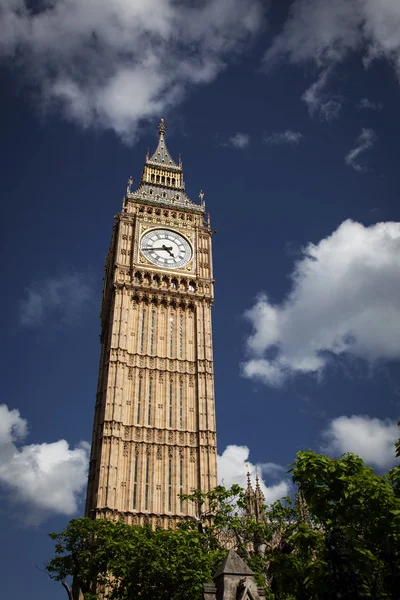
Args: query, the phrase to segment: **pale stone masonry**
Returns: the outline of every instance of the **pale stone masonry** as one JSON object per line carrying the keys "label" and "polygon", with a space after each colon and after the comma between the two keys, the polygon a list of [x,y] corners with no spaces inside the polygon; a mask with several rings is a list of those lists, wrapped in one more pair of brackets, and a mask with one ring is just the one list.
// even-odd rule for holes
{"label": "pale stone masonry", "polygon": [[163,119],[159,126],[159,143],[153,156],[147,156],[139,187],[132,193],[130,179],[121,212],[115,216],[111,242],[106,262],[101,315],[101,353],[85,515],[95,518],[121,518],[128,524],[150,523],[164,527],[173,526],[176,521],[195,514],[195,507],[178,497],[179,493],[189,493],[195,489],[208,490],[217,485],[217,464],[211,314],[214,291],[211,239],[213,233],[200,192],[201,204],[193,203],[185,193],[181,161],[177,165],[170,156],[165,143],[165,125]]}
{"label": "pale stone masonry", "polygon": [[263,600],[265,597],[265,591],[257,585],[254,573],[249,567],[238,555],[232,548],[228,552],[224,560],[218,568],[213,578],[213,583],[208,583],[204,585],[204,600]]}

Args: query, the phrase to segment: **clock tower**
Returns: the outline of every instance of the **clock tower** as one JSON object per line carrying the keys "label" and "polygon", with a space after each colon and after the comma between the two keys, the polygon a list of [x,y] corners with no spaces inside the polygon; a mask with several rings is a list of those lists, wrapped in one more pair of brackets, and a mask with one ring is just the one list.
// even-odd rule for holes
{"label": "clock tower", "polygon": [[149,524],[165,527],[174,526],[174,522],[195,515],[195,507],[179,498],[179,493],[190,493],[196,489],[207,491],[217,486],[215,409],[211,317],[213,298],[213,281],[210,219],[206,216],[202,192],[199,204],[190,201],[185,191],[181,161],[175,162],[168,151],[165,141],[166,127],[163,118],[159,125],[159,144],[152,156],[147,155],[138,190],[131,192],[132,178],[129,182],[121,212],[115,216],[110,247],[106,261],[101,314],[101,351],[85,515],[94,518],[122,519],[129,524]]}

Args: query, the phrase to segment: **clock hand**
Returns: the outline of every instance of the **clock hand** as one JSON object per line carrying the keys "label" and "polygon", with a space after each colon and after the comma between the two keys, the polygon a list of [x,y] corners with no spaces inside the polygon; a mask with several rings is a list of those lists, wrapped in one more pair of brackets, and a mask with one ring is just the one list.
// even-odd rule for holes
{"label": "clock hand", "polygon": [[165,251],[170,252],[171,249],[172,251],[172,247],[167,247],[163,245],[162,247],[150,247],[142,248],[142,250],[167,250]]}

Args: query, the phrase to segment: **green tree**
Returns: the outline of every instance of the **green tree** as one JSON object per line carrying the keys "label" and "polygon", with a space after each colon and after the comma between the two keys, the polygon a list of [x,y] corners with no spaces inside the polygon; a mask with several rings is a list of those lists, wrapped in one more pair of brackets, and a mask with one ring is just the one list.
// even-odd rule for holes
{"label": "green tree", "polygon": [[[83,519],[72,520],[63,532],[50,535],[56,543],[56,553],[46,566],[51,577],[66,584],[72,576],[87,600],[94,600],[100,588],[110,600],[132,600],[136,598],[158,600],[201,599],[203,583],[211,580],[215,568],[225,555],[227,547],[234,548],[255,572],[258,583],[265,588],[268,600],[322,600],[368,598],[379,600],[400,600],[400,467],[393,468],[386,477],[378,475],[357,456],[349,453],[336,460],[310,451],[298,453],[291,469],[293,482],[298,490],[293,498],[285,498],[265,508],[261,523],[248,515],[245,492],[237,485],[227,489],[220,486],[207,493],[199,492],[182,497],[196,506],[197,518],[183,522],[174,530],[153,530],[149,527],[132,527],[119,522]],[[396,449],[400,455],[400,443]]]}
{"label": "green tree", "polygon": [[66,582],[72,577],[81,590],[85,600],[95,600],[100,589],[110,599],[122,600],[139,598],[145,600],[181,600],[202,598],[203,583],[211,580],[214,571],[224,554],[217,550],[204,549],[205,538],[198,530],[183,527],[176,530],[153,530],[149,527],[130,526],[120,522],[84,518],[72,520],[63,532],[49,534],[55,542],[55,556],[46,564],[46,570],[55,581]]}
{"label": "green tree", "polygon": [[[400,598],[398,552],[400,536],[400,500],[389,476],[379,476],[369,467],[365,466],[360,458],[352,454],[347,454],[338,459],[333,459],[311,452],[299,452],[292,468],[292,476],[305,501],[311,530],[320,532],[324,540],[314,552],[314,566],[307,581],[310,593],[323,600],[332,598]],[[296,527],[297,533],[300,534],[300,527]]]}

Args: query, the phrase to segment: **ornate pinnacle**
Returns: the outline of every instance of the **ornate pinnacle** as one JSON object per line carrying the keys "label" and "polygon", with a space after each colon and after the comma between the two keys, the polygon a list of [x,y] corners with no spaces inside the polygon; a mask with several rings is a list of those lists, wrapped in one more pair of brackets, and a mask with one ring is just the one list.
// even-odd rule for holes
{"label": "ornate pinnacle", "polygon": [[251,483],[250,473],[248,470],[247,475],[247,483],[246,494],[247,496],[251,496],[254,495],[254,491],[253,491]]}
{"label": "ornate pinnacle", "polygon": [[131,186],[133,183],[133,181],[132,176],[130,176],[127,183],[127,194],[131,193]]}
{"label": "ornate pinnacle", "polygon": [[256,481],[255,490],[255,494],[264,501],[264,496],[260,486],[258,474],[258,469],[256,472]]}
{"label": "ornate pinnacle", "polygon": [[166,127],[165,122],[163,118],[162,117],[158,126],[159,133],[160,135],[164,135],[166,131]]}

